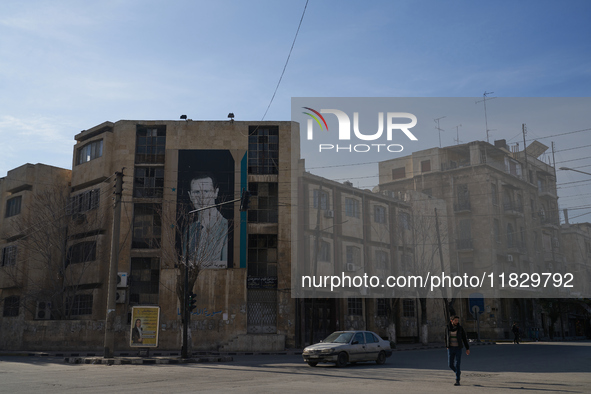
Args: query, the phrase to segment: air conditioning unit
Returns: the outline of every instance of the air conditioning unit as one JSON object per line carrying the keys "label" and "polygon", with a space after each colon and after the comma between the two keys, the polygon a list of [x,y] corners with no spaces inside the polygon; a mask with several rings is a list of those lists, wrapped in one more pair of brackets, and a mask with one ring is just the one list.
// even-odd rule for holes
{"label": "air conditioning unit", "polygon": [[122,304],[126,302],[126,290],[117,290],[116,293],[116,303],[121,304]]}
{"label": "air conditioning unit", "polygon": [[507,261],[509,262],[513,262],[513,256],[509,254],[508,256],[507,254]]}
{"label": "air conditioning unit", "polygon": [[351,263],[347,263],[346,266],[346,270],[350,272],[356,271],[356,267],[355,264]]}
{"label": "air conditioning unit", "polygon": [[324,214],[325,217],[328,218],[334,218],[334,211],[332,210],[326,210]]}
{"label": "air conditioning unit", "polygon": [[118,272],[117,279],[117,286],[118,288],[127,287],[127,282],[128,276],[127,272]]}
{"label": "air conditioning unit", "polygon": [[35,315],[35,319],[38,320],[46,320],[51,319],[51,304],[50,302],[38,301],[37,304]]}

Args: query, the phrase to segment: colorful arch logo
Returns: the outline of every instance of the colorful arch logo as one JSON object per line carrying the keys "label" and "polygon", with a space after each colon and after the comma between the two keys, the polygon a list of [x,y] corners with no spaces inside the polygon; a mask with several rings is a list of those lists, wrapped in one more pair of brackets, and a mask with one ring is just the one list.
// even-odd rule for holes
{"label": "colorful arch logo", "polygon": [[[322,121],[323,122],[325,127],[326,127],[326,131],[328,131],[328,127],[326,122],[323,116],[317,111],[311,108],[307,107],[301,107],[308,110],[314,113],[315,115],[312,114],[308,112],[302,112],[307,115],[308,115],[314,119],[319,125],[322,131],[323,127],[322,124],[318,118],[319,117]],[[317,115],[318,117],[314,116]]]}

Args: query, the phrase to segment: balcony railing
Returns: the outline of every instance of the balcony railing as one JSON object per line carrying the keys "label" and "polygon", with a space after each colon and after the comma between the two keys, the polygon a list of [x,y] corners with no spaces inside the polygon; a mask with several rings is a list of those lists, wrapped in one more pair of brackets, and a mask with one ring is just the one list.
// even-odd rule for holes
{"label": "balcony railing", "polygon": [[467,201],[462,201],[455,203],[454,204],[454,211],[458,212],[459,211],[470,211],[471,209],[471,204],[469,200]]}
{"label": "balcony railing", "polygon": [[505,213],[506,212],[516,212],[523,213],[523,205],[510,202],[505,202],[503,205]]}
{"label": "balcony railing", "polygon": [[457,250],[472,250],[473,248],[473,239],[469,238],[471,239],[460,239],[456,240],[456,246]]}

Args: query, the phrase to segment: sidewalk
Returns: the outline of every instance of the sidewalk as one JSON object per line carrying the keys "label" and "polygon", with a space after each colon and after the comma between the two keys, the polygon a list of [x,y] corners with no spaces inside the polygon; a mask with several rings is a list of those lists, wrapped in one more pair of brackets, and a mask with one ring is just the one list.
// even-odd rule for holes
{"label": "sidewalk", "polygon": [[[0,351],[0,357],[6,357],[10,356],[17,357],[63,357],[65,363],[77,364],[133,365],[176,364],[219,362],[229,362],[233,361],[233,356],[264,355],[302,355],[302,349],[287,349],[283,351],[270,352],[193,352],[192,357],[187,359],[182,359],[178,350],[169,351],[163,350],[151,350],[148,357],[145,351],[123,351],[115,352],[115,357],[111,359],[104,359],[101,352],[66,352],[54,351],[50,352],[4,351]],[[445,348],[444,343],[431,343],[427,345],[419,344],[398,344],[393,352]],[[496,341],[486,340],[479,343],[471,341],[470,346],[496,345]]]}

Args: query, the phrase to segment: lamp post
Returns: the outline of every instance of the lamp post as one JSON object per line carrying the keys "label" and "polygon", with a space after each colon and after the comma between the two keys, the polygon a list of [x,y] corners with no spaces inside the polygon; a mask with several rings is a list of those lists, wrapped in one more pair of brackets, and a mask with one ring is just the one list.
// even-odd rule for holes
{"label": "lamp post", "polygon": [[591,176],[591,173],[590,173],[583,171],[578,170],[566,167],[561,167],[558,169],[563,170],[573,171],[585,174]]}

